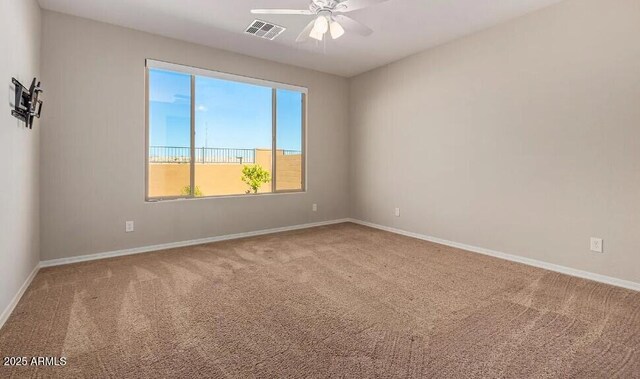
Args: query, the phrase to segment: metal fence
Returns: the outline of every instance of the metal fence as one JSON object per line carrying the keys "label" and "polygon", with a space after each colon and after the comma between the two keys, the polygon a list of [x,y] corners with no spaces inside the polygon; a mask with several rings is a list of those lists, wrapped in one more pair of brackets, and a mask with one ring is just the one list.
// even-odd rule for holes
{"label": "metal fence", "polygon": [[[195,159],[196,163],[234,163],[238,164],[249,163],[255,163],[255,149],[212,148],[195,148]],[[150,146],[149,151],[149,163],[190,163],[191,152],[189,147],[157,146]]]}
{"label": "metal fence", "polygon": [[196,163],[234,163],[238,164],[249,163],[255,163],[255,149],[243,149],[221,148],[196,148],[195,151]]}
{"label": "metal fence", "polygon": [[[219,163],[242,164],[252,164],[256,162],[256,149],[216,148],[195,148],[195,163]],[[189,147],[159,146],[150,146],[149,151],[149,163],[190,163],[191,152]],[[284,155],[300,155],[302,151],[294,150],[278,150]]]}
{"label": "metal fence", "polygon": [[150,146],[149,151],[149,162],[156,163],[188,163],[191,157],[190,148],[186,147],[158,146]]}

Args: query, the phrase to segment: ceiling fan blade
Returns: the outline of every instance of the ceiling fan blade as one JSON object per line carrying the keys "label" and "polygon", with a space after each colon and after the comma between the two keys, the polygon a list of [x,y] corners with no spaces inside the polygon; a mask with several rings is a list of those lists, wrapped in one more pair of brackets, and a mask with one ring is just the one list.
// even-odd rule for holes
{"label": "ceiling fan blade", "polygon": [[334,12],[338,12],[345,13],[375,5],[389,0],[346,0],[339,3],[335,8]]}
{"label": "ceiling fan blade", "polygon": [[338,22],[345,30],[349,32],[353,32],[359,34],[363,36],[368,36],[372,34],[373,30],[361,23],[349,17],[342,15],[334,15],[334,20]]}
{"label": "ceiling fan blade", "polygon": [[296,42],[303,42],[309,39],[310,37],[310,33],[314,26],[315,20],[314,18],[307,26],[306,26],[298,36],[296,40]]}
{"label": "ceiling fan blade", "polygon": [[314,13],[310,10],[305,10],[283,9],[252,9],[251,12],[253,14],[264,14],[287,15],[313,15]]}

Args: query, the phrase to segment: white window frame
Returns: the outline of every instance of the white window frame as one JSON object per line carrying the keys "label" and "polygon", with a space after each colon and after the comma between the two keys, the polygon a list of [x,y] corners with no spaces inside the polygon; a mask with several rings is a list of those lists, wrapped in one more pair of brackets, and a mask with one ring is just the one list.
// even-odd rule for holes
{"label": "white window frame", "polygon": [[[214,198],[269,196],[270,195],[305,193],[307,189],[307,132],[307,115],[308,89],[304,87],[222,72],[150,59],[146,59],[145,66],[145,201],[150,202],[155,202],[171,200],[216,199]],[[206,77],[267,87],[272,88],[272,143],[271,192],[267,193],[249,194],[218,195],[196,197],[194,194],[195,188],[195,81],[196,76]],[[190,185],[191,193],[187,195],[156,197],[149,197],[149,135],[150,131],[149,118],[149,69],[161,69],[191,75],[191,134]],[[277,178],[276,172],[277,137],[277,93],[279,89],[295,91],[302,93],[301,148],[302,159],[301,168],[301,189],[295,190],[277,190],[276,182]]]}

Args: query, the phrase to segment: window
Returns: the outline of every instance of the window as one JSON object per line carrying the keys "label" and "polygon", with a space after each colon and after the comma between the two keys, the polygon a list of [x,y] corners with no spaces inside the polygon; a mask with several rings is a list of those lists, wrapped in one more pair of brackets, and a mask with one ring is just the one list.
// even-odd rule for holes
{"label": "window", "polygon": [[155,61],[147,60],[147,200],[153,200],[267,193],[300,192],[305,190],[305,107],[307,90],[304,88]]}

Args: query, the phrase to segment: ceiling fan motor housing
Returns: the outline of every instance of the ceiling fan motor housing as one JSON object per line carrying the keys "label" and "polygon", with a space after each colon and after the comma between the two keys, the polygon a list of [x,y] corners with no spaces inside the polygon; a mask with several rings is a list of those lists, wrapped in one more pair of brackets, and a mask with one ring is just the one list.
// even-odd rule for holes
{"label": "ceiling fan motor housing", "polygon": [[334,0],[313,0],[311,4],[310,5],[310,10],[314,12],[315,13],[319,14],[324,11],[326,11],[330,13],[334,10],[339,7],[340,3],[340,1]]}

